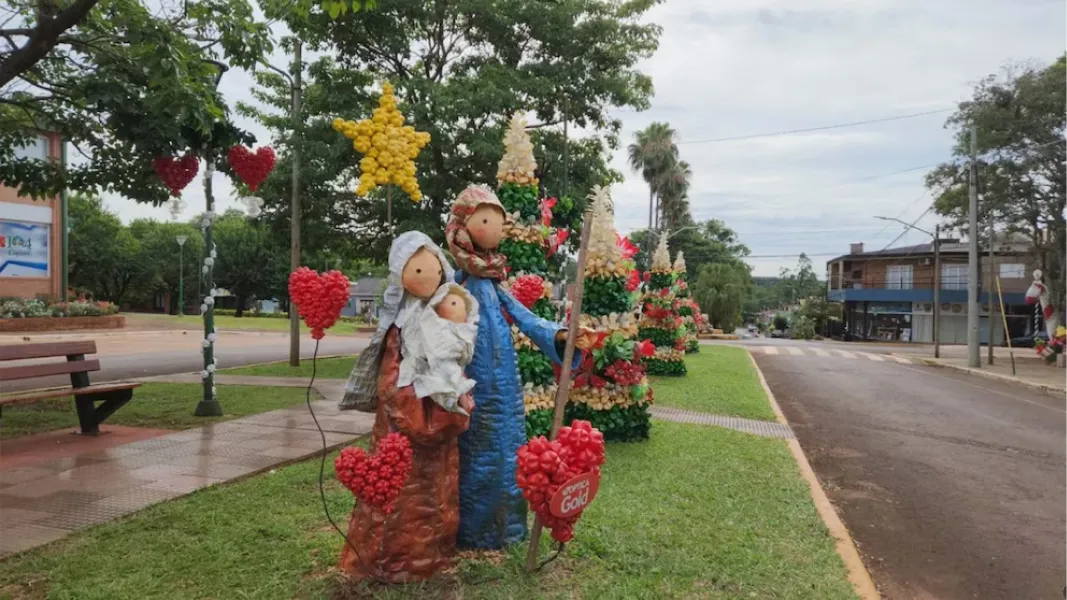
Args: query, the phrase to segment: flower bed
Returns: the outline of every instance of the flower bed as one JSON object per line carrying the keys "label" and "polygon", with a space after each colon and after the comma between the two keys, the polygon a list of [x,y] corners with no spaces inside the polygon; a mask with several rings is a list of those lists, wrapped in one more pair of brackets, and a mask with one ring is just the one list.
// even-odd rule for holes
{"label": "flower bed", "polygon": [[80,300],[72,302],[47,302],[35,299],[0,298],[0,332],[32,332],[93,329],[120,329],[125,327],[125,317],[117,314],[119,308],[112,303]]}

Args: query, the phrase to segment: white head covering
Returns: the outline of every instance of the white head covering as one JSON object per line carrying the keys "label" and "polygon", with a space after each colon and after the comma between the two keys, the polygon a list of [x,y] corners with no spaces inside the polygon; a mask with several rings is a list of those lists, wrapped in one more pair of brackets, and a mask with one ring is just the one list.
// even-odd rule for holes
{"label": "white head covering", "polygon": [[[413,385],[416,396],[420,398],[430,398],[447,411],[467,414],[458,404],[459,397],[471,390],[475,384],[474,380],[466,378],[464,371],[473,358],[479,315],[478,301],[463,287],[454,283],[447,283],[439,287],[426,306],[417,313],[412,313],[409,324],[401,330],[402,344],[402,355],[397,386]],[[436,307],[450,294],[463,298],[467,315],[464,322],[458,323],[437,315]]]}
{"label": "white head covering", "polygon": [[383,306],[378,327],[368,346],[359,356],[345,387],[345,394],[339,406],[340,410],[356,409],[372,413],[377,407],[377,380],[385,335],[392,324],[401,328],[410,316],[425,306],[426,302],[405,292],[401,282],[403,270],[409,259],[419,250],[424,248],[436,255],[441,263],[445,282],[453,281],[454,271],[440,248],[424,233],[417,231],[409,231],[399,235],[392,243],[389,255],[389,273],[387,287],[383,295]]}

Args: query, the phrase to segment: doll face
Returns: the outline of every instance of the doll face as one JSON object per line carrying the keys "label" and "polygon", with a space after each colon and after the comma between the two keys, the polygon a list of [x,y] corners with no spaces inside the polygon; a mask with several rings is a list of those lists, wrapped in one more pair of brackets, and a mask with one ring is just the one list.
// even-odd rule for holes
{"label": "doll face", "polygon": [[447,294],[435,308],[436,313],[441,317],[447,320],[458,323],[465,323],[468,317],[466,304],[465,300],[457,294]]}
{"label": "doll face", "polygon": [[478,207],[468,219],[466,225],[473,243],[483,250],[492,250],[496,249],[503,235],[504,219],[504,214],[498,207],[491,205],[483,205]]}
{"label": "doll face", "polygon": [[431,297],[442,282],[443,270],[439,259],[431,252],[422,247],[407,262],[402,272],[401,282],[405,291],[420,299],[427,299]]}

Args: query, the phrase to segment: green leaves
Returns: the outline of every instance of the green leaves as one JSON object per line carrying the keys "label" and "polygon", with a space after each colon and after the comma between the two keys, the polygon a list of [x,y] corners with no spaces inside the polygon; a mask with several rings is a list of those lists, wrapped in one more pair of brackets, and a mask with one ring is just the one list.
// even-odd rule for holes
{"label": "green leaves", "polygon": [[632,311],[633,303],[631,294],[626,291],[624,278],[619,277],[589,277],[584,280],[585,289],[582,307],[583,313],[596,317],[604,316],[614,313],[626,313]]}
{"label": "green leaves", "polygon": [[548,265],[545,257],[546,251],[542,245],[506,239],[499,244],[499,251],[508,257],[508,265],[514,273],[524,273],[542,275],[547,275]]}
{"label": "green leaves", "polygon": [[523,383],[530,383],[535,386],[548,385],[555,381],[555,376],[551,360],[541,352],[533,348],[522,348],[517,353],[517,363],[520,376]]}

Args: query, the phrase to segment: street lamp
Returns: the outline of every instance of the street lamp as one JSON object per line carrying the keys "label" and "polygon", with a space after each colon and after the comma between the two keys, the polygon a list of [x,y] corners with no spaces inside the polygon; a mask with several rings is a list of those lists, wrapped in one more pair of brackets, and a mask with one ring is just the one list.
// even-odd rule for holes
{"label": "street lamp", "polygon": [[933,328],[934,358],[940,358],[940,293],[941,281],[939,225],[935,225],[935,231],[932,233],[900,219],[881,216],[875,216],[874,218],[885,221],[890,221],[899,223],[910,229],[918,231],[932,237],[933,241],[934,261],[933,296]]}
{"label": "street lamp", "polygon": [[178,308],[179,312],[179,317],[183,316],[184,304],[184,268],[183,264],[184,250],[184,245],[189,237],[182,235],[178,235],[175,239],[180,248],[179,287],[179,304]]}

